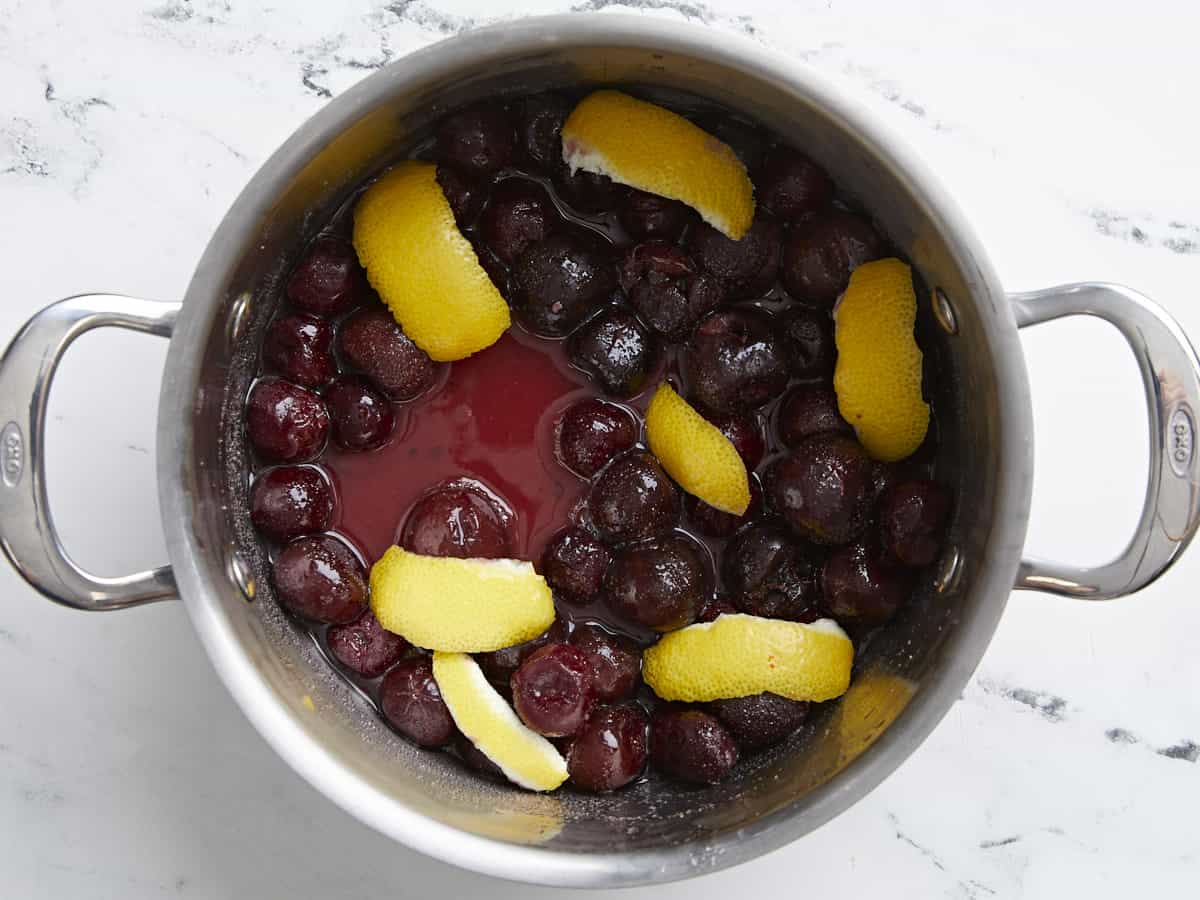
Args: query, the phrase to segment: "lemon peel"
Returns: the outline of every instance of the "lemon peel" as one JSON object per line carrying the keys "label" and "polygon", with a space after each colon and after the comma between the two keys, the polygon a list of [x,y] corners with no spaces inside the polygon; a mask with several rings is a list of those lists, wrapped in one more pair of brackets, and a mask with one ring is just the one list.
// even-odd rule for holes
{"label": "lemon peel", "polygon": [[743,164],[731,148],[680,115],[662,107],[614,90],[600,90],[589,95],[575,107],[562,127],[563,159],[573,173],[578,169],[609,176],[614,181],[681,202],[695,209],[707,223],[734,240],[740,240],[751,225],[755,209],[753,186]]}
{"label": "lemon peel", "polygon": [[462,359],[493,344],[510,327],[509,307],[479,262],[473,248],[459,230],[448,202],[436,178],[436,165],[406,160],[386,173],[366,190],[354,210],[353,245],[369,279],[407,335],[436,362]]}
{"label": "lemon peel", "polygon": [[658,388],[647,409],[645,417],[647,440],[651,450],[671,477],[685,490],[717,509],[738,516],[745,514],[750,502],[749,477],[743,460],[730,440],[673,390],[669,383],[663,382]]}
{"label": "lemon peel", "polygon": [[892,258],[862,264],[852,274],[848,286],[834,310],[835,338],[838,354],[833,382],[841,415],[854,428],[860,442],[872,457],[882,461],[896,461],[911,455],[923,442],[929,425],[930,410],[922,395],[922,354],[914,335],[916,297],[910,268],[900,260]]}
{"label": "lemon peel", "polygon": [[798,701],[825,701],[842,695],[849,687],[854,651],[851,641],[833,619],[823,619],[810,624],[739,614],[723,614],[711,622],[693,625],[668,633],[643,653],[643,678],[660,698],[673,701],[702,702],[748,696],[768,691]]}
{"label": "lemon peel", "polygon": [[373,565],[370,574],[371,608],[382,627],[425,649],[466,652],[484,652],[509,647],[537,636],[552,624],[555,615],[551,589],[528,561],[497,559],[466,559],[425,556],[393,546]]}
{"label": "lemon peel", "polygon": [[540,791],[554,790],[566,780],[568,773],[566,762],[552,743],[523,724],[509,705],[488,681],[474,659],[465,653],[434,652],[432,666],[434,679],[457,727],[483,753],[500,768],[509,780],[529,790]]}

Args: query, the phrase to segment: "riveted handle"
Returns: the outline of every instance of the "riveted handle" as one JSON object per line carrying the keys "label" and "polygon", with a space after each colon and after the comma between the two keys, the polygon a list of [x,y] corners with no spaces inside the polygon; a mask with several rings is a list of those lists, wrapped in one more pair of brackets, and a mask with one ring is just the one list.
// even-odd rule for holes
{"label": "riveted handle", "polygon": [[1197,451],[1197,415],[1200,410],[1200,360],[1176,321],[1154,302],[1129,288],[1105,283],[1080,283],[1010,296],[1019,328],[1068,316],[1092,314],[1117,327],[1132,348],[1144,383],[1149,422],[1150,460],[1148,487],[1140,519],[1129,545],[1111,562],[1097,567],[1084,568],[1036,559],[1023,559],[1015,586],[1100,601],[1134,593],[1154,581],[1170,567],[1188,545],[1200,524],[1200,455]]}
{"label": "riveted handle", "polygon": [[169,337],[180,306],[176,303],[155,302],[107,294],[90,294],[67,298],[40,311],[24,325],[0,358],[0,546],[22,577],[49,599],[78,609],[98,611],[118,609],[177,596],[175,583],[169,566],[118,577],[102,577],[86,572],[69,557],[55,530],[49,508],[44,462],[45,422],[49,390],[60,359],[74,340],[91,329],[110,326]]}

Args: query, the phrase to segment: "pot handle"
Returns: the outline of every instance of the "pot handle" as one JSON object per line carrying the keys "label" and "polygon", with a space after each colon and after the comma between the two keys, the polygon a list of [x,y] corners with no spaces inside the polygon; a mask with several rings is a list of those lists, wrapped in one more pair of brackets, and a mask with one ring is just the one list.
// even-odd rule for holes
{"label": "pot handle", "polygon": [[24,325],[0,358],[0,545],[21,576],[38,591],[53,601],[78,609],[98,611],[113,610],[178,596],[170,566],[117,577],[102,577],[86,572],[69,557],[54,527],[48,503],[43,451],[48,393],[60,359],[75,338],[93,329],[110,325],[169,338],[181,305],[106,294],[85,294],[64,299],[38,312]]}
{"label": "pot handle", "polygon": [[1196,448],[1197,416],[1200,412],[1200,360],[1177,322],[1157,304],[1129,288],[1105,283],[1081,283],[1010,295],[1018,328],[1073,315],[1095,315],[1116,327],[1127,340],[1135,356],[1144,383],[1149,419],[1150,457],[1148,485],[1142,513],[1133,536],[1126,548],[1111,562],[1091,569],[1036,559],[1022,559],[1015,587],[1095,600],[1106,600],[1134,593],[1154,581],[1168,569],[1188,545],[1200,523],[1200,455]]}

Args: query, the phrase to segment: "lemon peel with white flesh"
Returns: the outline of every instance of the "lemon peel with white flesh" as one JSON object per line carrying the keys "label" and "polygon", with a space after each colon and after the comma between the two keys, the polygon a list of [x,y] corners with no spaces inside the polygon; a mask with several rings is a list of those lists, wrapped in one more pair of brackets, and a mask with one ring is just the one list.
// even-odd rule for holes
{"label": "lemon peel with white flesh", "polygon": [[569,777],[566,761],[552,743],[523,724],[504,698],[491,685],[474,659],[465,653],[436,652],[433,657],[433,675],[443,699],[458,729],[515,784],[532,791],[550,791],[560,786]]}
{"label": "lemon peel with white flesh", "polygon": [[755,208],[753,185],[741,160],[729,146],[671,110],[614,90],[598,90],[577,104],[562,127],[563,159],[572,173],[580,169],[601,175],[643,191],[679,201],[695,209],[707,223],[733,240],[740,240],[751,226]]}

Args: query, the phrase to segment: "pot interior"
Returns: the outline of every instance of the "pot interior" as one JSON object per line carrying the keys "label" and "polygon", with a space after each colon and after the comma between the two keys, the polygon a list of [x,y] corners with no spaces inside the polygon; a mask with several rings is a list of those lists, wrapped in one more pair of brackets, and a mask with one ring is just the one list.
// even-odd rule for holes
{"label": "pot interior", "polygon": [[[1007,416],[996,333],[1008,327],[991,277],[934,203],[894,161],[816,91],[777,78],[732,54],[621,40],[510,40],[495,31],[491,40],[425,51],[381,72],[334,103],[290,141],[255,179],[218,232],[188,294],[186,335],[196,339],[196,380],[180,413],[192,436],[182,461],[197,568],[208,581],[208,596],[187,600],[220,623],[271,695],[323,754],[320,763],[374,793],[373,824],[413,844],[421,841],[386,825],[386,811],[404,809],[476,836],[590,857],[647,854],[659,862],[628,880],[644,880],[725,865],[804,833],[853,802],[903,759],[957,696],[995,625],[1016,563],[1011,537],[995,534],[999,499],[1009,476],[1002,448]],[[305,632],[280,611],[271,594],[268,568],[248,519],[246,450],[240,421],[260,339],[281,293],[280,284],[302,247],[364,182],[427,137],[430,121],[475,99],[587,84],[615,85],[691,107],[713,105],[766,125],[816,159],[914,264],[924,285],[918,329],[931,364],[939,370],[939,394],[933,397],[940,437],[938,477],[955,491],[955,512],[943,561],[927,572],[910,605],[859,652],[853,686],[840,702],[825,705],[789,743],[742,763],[733,780],[701,790],[653,779],[610,795],[536,795],[480,779],[447,754],[419,750],[382,725],[371,705],[331,669]],[[953,303],[958,333],[947,335],[931,314],[930,291],[936,288]],[[466,865],[539,881],[539,873],[515,871],[425,848]],[[770,840],[754,842],[774,825]]]}

